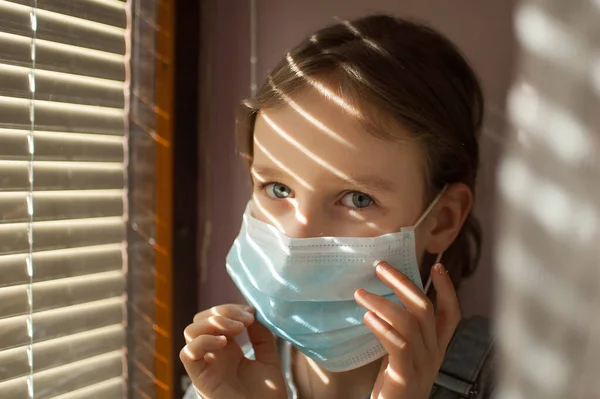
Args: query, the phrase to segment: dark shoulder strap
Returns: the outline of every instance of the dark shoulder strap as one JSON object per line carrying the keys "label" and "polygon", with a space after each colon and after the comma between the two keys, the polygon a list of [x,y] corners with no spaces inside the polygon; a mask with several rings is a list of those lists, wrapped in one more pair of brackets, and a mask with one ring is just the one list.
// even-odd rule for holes
{"label": "dark shoulder strap", "polygon": [[477,382],[478,376],[491,350],[493,339],[489,320],[480,316],[475,316],[461,321],[449,345],[443,362],[435,382],[432,398],[439,399],[464,398],[474,398],[478,391]]}

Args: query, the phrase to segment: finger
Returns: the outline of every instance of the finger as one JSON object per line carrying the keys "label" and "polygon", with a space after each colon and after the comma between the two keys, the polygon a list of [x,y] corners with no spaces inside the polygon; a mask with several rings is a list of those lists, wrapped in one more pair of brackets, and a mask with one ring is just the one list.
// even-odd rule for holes
{"label": "finger", "polygon": [[253,347],[255,354],[255,359],[260,362],[267,364],[279,366],[280,362],[275,336],[263,325],[260,322],[256,321],[247,328],[249,339]]}
{"label": "finger", "polygon": [[389,364],[386,370],[393,369],[393,375],[390,376],[393,382],[399,386],[405,385],[407,381],[413,379],[415,372],[412,355],[408,343],[398,335],[396,331],[386,322],[370,311],[365,314],[364,318],[365,324],[369,329],[379,340],[389,355],[388,360]]}
{"label": "finger", "polygon": [[254,320],[252,308],[246,305],[232,304],[222,305],[216,306],[196,314],[193,320],[195,322],[214,316],[220,316],[234,320],[240,321],[247,325],[251,324]]}
{"label": "finger", "polygon": [[188,375],[189,375],[197,389],[202,389],[202,384],[203,378],[201,377],[207,368],[209,364],[205,359],[206,355],[216,351],[222,350],[227,345],[227,341],[226,337],[222,336],[203,335],[198,337],[184,347],[180,352],[180,359]]}
{"label": "finger", "polygon": [[435,327],[435,317],[432,303],[422,290],[413,283],[408,277],[385,262],[380,262],[375,269],[378,276],[386,285],[392,289],[397,297],[408,310],[415,317],[426,348],[431,351],[437,350],[437,339]]}
{"label": "finger", "polygon": [[435,316],[438,346],[441,352],[445,352],[448,345],[461,318],[461,314],[460,307],[456,291],[449,275],[443,265],[439,263],[431,269],[432,281],[436,291],[437,315]]}
{"label": "finger", "polygon": [[389,300],[383,297],[369,292],[363,289],[360,289],[355,292],[355,298],[359,305],[374,313],[394,329],[397,334],[405,341],[410,343],[415,359],[425,359],[427,352],[424,343],[423,338],[420,333],[418,325],[413,315],[406,309],[400,305]]}
{"label": "finger", "polygon": [[206,353],[219,350],[225,347],[227,343],[227,338],[224,336],[202,335],[189,342],[180,352],[180,359],[191,378],[198,376],[206,366],[206,362],[203,360]]}
{"label": "finger", "polygon": [[192,340],[201,335],[224,335],[230,338],[232,338],[242,333],[245,327],[243,322],[226,318],[222,316],[210,316],[206,319],[201,319],[187,326],[183,333],[187,344],[192,341]]}

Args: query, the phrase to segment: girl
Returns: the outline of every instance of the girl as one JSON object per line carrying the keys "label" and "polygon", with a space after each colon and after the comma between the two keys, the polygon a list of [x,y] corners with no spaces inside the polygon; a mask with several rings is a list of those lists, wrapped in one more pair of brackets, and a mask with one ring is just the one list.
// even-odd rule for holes
{"label": "girl", "polygon": [[[483,97],[477,78],[457,49],[439,33],[422,25],[382,14],[330,26],[313,34],[285,56],[255,97],[242,103],[237,126],[241,155],[248,161],[254,185],[252,198],[244,215],[242,229],[227,258],[227,270],[250,305],[221,305],[198,314],[184,332],[187,343],[180,356],[199,396],[214,399],[259,398],[347,398],[424,399],[459,392],[468,397],[488,398],[492,391],[487,376],[489,346],[485,328],[475,328],[476,333],[455,334],[461,318],[455,289],[463,278],[473,273],[479,253],[480,233],[471,211],[478,163],[478,134],[483,118]],[[235,338],[246,331],[255,354],[245,354]],[[469,364],[471,345],[477,354],[474,368]]]}

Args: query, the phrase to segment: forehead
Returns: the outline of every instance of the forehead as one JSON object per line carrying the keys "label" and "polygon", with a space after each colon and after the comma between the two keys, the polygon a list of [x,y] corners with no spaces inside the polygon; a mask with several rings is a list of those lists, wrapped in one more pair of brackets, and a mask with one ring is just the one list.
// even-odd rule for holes
{"label": "forehead", "polygon": [[420,148],[411,135],[399,126],[394,127],[394,140],[377,137],[365,130],[357,115],[349,112],[340,104],[312,91],[307,91],[298,96],[289,98],[285,106],[260,111],[256,121],[254,132],[254,166],[275,167],[288,173],[292,172],[304,179],[322,180],[327,178],[344,177],[351,178],[367,174],[384,178],[400,186],[407,184],[417,184],[416,180],[422,181],[422,159]]}

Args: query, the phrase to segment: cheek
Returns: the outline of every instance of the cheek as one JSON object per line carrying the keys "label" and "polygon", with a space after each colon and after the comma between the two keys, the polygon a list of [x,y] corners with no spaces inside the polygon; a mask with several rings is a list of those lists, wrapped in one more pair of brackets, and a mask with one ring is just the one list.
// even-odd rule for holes
{"label": "cheek", "polygon": [[296,219],[301,219],[298,214],[291,200],[279,199],[274,199],[265,194],[263,190],[253,193],[253,202],[250,214],[256,219],[272,225],[276,227],[281,231],[285,233],[290,230],[290,221],[295,222]]}
{"label": "cheek", "polygon": [[273,208],[271,201],[261,192],[263,191],[256,189],[252,196],[252,205],[250,213],[252,217],[263,222],[272,223],[272,218],[277,216],[277,212]]}

